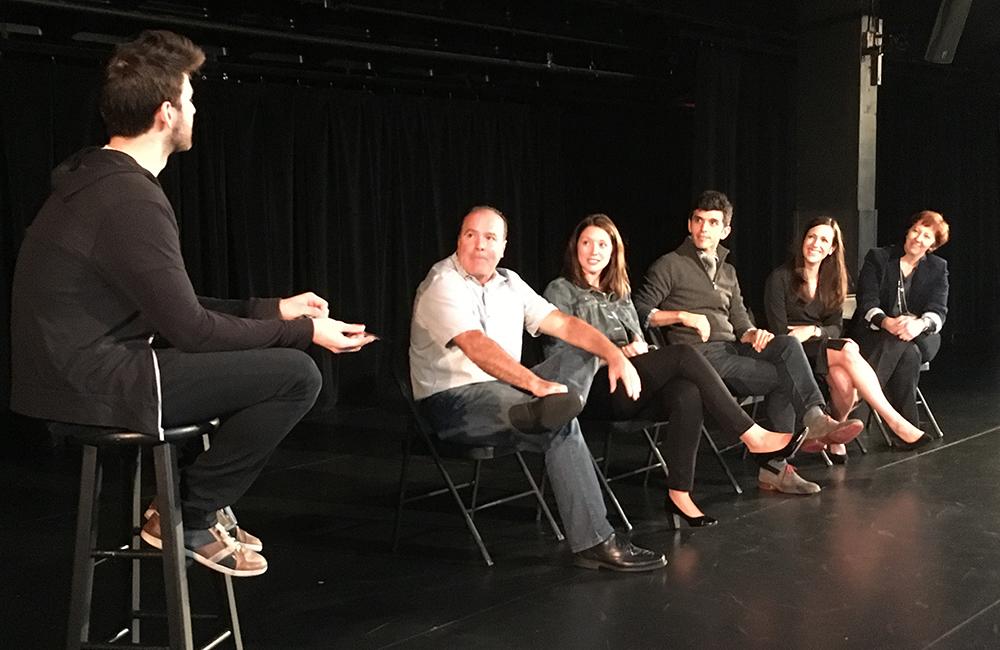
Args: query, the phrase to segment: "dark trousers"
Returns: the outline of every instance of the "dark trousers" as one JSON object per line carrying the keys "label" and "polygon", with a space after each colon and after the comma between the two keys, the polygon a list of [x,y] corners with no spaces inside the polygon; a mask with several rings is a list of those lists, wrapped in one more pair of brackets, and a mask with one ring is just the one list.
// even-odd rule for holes
{"label": "dark trousers", "polygon": [[919,380],[920,366],[925,362],[929,362],[936,356],[941,344],[940,333],[923,334],[910,341],[904,341],[883,330],[867,332],[862,338],[861,345],[862,353],[872,366],[890,404],[908,420],[916,425],[919,421],[919,417],[916,402],[916,388]]}
{"label": "dark trousers", "polygon": [[825,401],[815,380],[812,370],[799,341],[790,335],[776,336],[759,354],[748,344],[732,342],[711,342],[693,345],[696,349],[703,354],[732,392],[739,396],[765,395],[765,409],[773,429],[782,432],[793,432],[796,428],[796,423],[811,406],[825,406]]}
{"label": "dark trousers", "polygon": [[696,456],[700,439],[704,409],[713,416],[727,435],[737,437],[753,425],[753,421],[736,402],[717,373],[703,356],[688,345],[670,345],[630,359],[639,374],[642,385],[640,399],[631,400],[620,384],[614,393],[609,395],[607,367],[598,371],[582,418],[611,420],[646,419],[656,421],[668,421],[664,452],[669,471],[668,488],[681,491],[690,491],[693,487]]}
{"label": "dark trousers", "polygon": [[215,510],[231,505],[243,495],[262,470],[269,456],[291,429],[312,408],[323,380],[313,360],[301,350],[275,348],[270,349],[203,353],[187,353],[172,349],[156,350],[161,385],[162,423],[165,428],[221,417],[222,425],[212,437],[210,449],[200,453],[181,470],[181,495],[184,526],[191,529],[207,529],[215,523]]}

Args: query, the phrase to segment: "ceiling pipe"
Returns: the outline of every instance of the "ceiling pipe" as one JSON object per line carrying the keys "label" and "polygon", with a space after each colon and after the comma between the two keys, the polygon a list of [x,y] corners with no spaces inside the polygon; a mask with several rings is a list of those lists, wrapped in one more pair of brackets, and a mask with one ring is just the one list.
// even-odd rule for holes
{"label": "ceiling pipe", "polygon": [[96,15],[135,20],[154,20],[163,24],[256,37],[269,38],[297,43],[335,47],[387,54],[414,56],[437,60],[461,62],[542,72],[584,76],[625,81],[636,80],[647,80],[662,81],[657,77],[588,67],[568,66],[555,63],[551,57],[544,63],[401,46],[286,32],[278,30],[235,25],[192,18],[81,4],[64,0],[6,0],[10,4],[17,4]]}

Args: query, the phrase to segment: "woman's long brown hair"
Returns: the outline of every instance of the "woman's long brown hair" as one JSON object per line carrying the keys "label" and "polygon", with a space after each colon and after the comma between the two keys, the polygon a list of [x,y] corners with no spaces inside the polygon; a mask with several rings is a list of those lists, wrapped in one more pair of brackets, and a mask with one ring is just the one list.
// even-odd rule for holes
{"label": "woman's long brown hair", "polygon": [[790,266],[793,271],[793,289],[804,301],[809,302],[808,285],[805,274],[805,263],[802,250],[805,239],[811,229],[817,226],[823,225],[831,227],[834,234],[833,239],[834,251],[820,263],[817,283],[816,296],[827,309],[832,310],[842,307],[848,291],[848,280],[844,256],[842,234],[837,221],[830,217],[818,217],[809,222],[800,238],[793,257],[790,261]]}
{"label": "woman's long brown hair", "polygon": [[564,256],[562,275],[581,288],[588,288],[589,285],[584,277],[577,257],[577,244],[582,233],[587,227],[594,226],[603,230],[610,236],[612,247],[609,263],[601,273],[598,289],[603,292],[612,292],[620,298],[627,297],[630,293],[630,284],[626,266],[623,240],[615,224],[607,215],[598,213],[587,216],[577,224],[567,244]]}

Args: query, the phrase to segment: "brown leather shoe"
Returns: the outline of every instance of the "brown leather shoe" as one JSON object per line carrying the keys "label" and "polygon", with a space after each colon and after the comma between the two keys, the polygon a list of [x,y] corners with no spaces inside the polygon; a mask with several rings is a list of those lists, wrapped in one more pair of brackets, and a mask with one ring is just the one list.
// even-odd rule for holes
{"label": "brown leather shoe", "polygon": [[[196,548],[184,547],[185,554],[201,564],[215,571],[236,577],[250,577],[259,575],[267,571],[267,561],[263,556],[236,541],[220,523],[207,530],[215,540]],[[143,540],[158,548],[162,547],[161,533],[158,516],[152,516],[146,521],[140,534]]]}
{"label": "brown leather shoe", "polygon": [[[239,542],[245,547],[258,552],[262,551],[262,543],[260,539],[239,527],[231,516],[231,510],[225,508],[217,511],[217,521]],[[156,536],[149,539],[142,538],[156,548],[161,549],[159,517],[156,500],[153,500],[144,513],[144,518],[148,521],[156,518],[155,528]]]}
{"label": "brown leather shoe", "polygon": [[603,542],[575,554],[574,564],[579,567],[593,569],[599,569],[603,568],[623,572],[638,572],[654,570],[666,566],[667,561],[663,554],[658,553],[636,546],[617,532],[613,532],[609,538]]}

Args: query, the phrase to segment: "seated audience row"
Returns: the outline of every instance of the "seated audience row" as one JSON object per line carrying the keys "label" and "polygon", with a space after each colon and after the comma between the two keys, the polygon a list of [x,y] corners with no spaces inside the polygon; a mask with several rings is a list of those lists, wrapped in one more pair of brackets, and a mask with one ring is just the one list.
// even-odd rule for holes
{"label": "seated audience row", "polygon": [[[548,284],[542,299],[510,269],[497,268],[506,246],[508,223],[499,209],[479,205],[464,217],[455,254],[435,265],[417,291],[411,327],[411,374],[415,395],[442,439],[507,444],[545,452],[546,466],[578,565],[636,571],[663,566],[663,556],[636,547],[611,529],[576,416],[602,420],[646,419],[667,422],[664,449],[669,471],[665,510],[697,527],[718,523],[691,500],[695,461],[705,409],[731,441],[742,440],[758,459],[760,487],[790,494],[815,494],[821,487],[800,477],[785,459],[799,450],[829,450],[836,462],[845,462],[844,446],[864,428],[860,420],[848,418],[859,394],[883,417],[902,442],[897,447],[910,450],[929,440],[883,393],[878,376],[861,353],[881,354],[889,378],[911,366],[902,344],[934,335],[944,320],[946,296],[931,306],[905,282],[894,305],[867,310],[865,324],[882,327],[894,337],[866,336],[862,348],[841,334],[847,283],[839,225],[826,217],[810,224],[793,259],[770,275],[766,288],[768,321],[777,333],[756,327],[749,318],[735,272],[720,242],[729,235],[733,207],[724,194],[703,192],[687,220],[690,238],[652,265],[633,303],[622,236],[609,216],[589,215],[576,226],[565,248],[562,276]],[[904,254],[873,250],[863,273],[875,277],[880,255],[906,264],[899,276],[908,279],[925,254],[947,240],[947,226],[937,213],[921,213],[908,235]],[[522,328],[534,336],[545,334],[545,361],[530,370],[520,363]],[[763,395],[770,426],[790,433],[775,433],[753,422],[733,395]],[[663,326],[669,345],[658,349],[646,342],[645,329]],[[829,387],[831,405],[827,405],[819,382]],[[919,317],[908,313],[908,304],[922,310]],[[919,288],[931,283],[920,274]]]}

